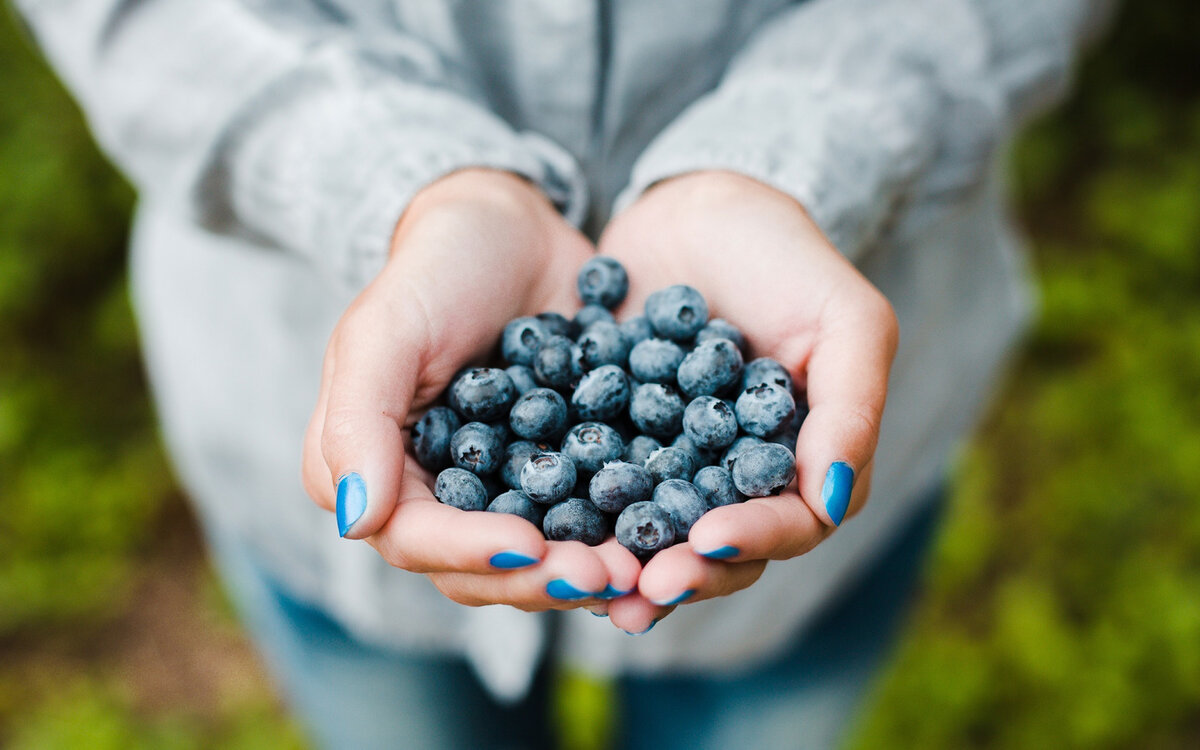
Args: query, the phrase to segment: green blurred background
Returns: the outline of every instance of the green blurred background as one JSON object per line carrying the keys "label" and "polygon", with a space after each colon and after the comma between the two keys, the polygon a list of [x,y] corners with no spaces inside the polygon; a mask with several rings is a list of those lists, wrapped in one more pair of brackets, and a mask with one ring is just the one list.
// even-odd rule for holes
{"label": "green blurred background", "polygon": [[[1194,53],[1200,8],[1193,0],[1126,3],[1106,42],[1090,52],[1070,100],[1023,136],[1013,157],[1017,209],[1032,238],[1044,310],[1024,353],[958,468],[949,519],[940,537],[912,623],[852,737],[852,748],[1200,748],[1200,139],[1200,78]],[[304,747],[300,733],[278,705],[203,559],[190,514],[169,473],[148,405],[126,293],[123,253],[133,193],[96,152],[78,112],[0,4],[0,746],[16,748],[95,748]],[[561,679],[559,713],[570,718],[564,744],[575,749],[600,747],[607,701],[605,686],[568,674]]]}

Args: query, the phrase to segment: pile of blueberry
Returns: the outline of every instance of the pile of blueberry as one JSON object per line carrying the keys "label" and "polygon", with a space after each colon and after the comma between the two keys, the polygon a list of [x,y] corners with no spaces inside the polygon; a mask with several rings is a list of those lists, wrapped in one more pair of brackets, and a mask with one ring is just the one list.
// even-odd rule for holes
{"label": "pile of blueberry", "polygon": [[514,319],[504,329],[499,345],[507,368],[474,367],[458,374],[446,393],[447,406],[434,406],[412,429],[413,450],[420,464],[438,475],[433,492],[441,502],[461,509],[513,513],[537,525],[550,540],[577,540],[595,546],[614,532],[619,542],[643,560],[688,536],[691,526],[709,509],[779,492],[795,478],[794,444],[807,408],[797,403],[790,374],[779,362],[765,357],[745,363],[743,334],[723,319],[709,320],[707,303],[696,289],[678,284],[650,294],[643,315],[618,324],[610,311],[624,300],[629,284],[625,269],[611,258],[595,257],[578,274],[578,290],[585,304],[572,321],[555,312]]}

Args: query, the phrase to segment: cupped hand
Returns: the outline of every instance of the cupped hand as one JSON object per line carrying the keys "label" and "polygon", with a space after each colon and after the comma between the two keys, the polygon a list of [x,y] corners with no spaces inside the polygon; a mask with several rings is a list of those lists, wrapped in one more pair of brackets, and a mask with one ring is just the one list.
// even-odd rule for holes
{"label": "cupped hand", "polygon": [[562,218],[534,187],[512,174],[476,169],[459,171],[428,186],[412,202],[397,225],[387,266],[344,312],[331,337],[325,356],[320,394],[304,442],[303,473],[306,489],[319,506],[336,513],[339,533],[350,539],[365,539],[393,566],[426,575],[447,597],[469,606],[502,603],[533,611],[594,603],[597,592],[625,592],[635,588],[639,567],[635,558],[613,541],[594,549],[577,542],[548,542],[534,525],[509,514],[463,511],[437,502],[430,489],[431,479],[406,449],[406,427],[439,396],[459,370],[491,352],[505,323],[518,316],[577,309],[574,279],[581,264],[593,254],[591,244]]}
{"label": "cupped hand", "polygon": [[598,247],[627,267],[632,288],[620,312],[624,318],[641,313],[646,295],[677,282],[695,286],[708,300],[711,317],[723,317],[743,331],[752,356],[771,356],[786,366],[811,406],[795,446],[797,482],[779,495],[713,509],[693,525],[688,541],[658,553],[640,572],[637,592],[605,604],[614,625],[638,633],[679,604],[728,595],[756,582],[769,560],[789,559],[809,551],[866,502],[889,376],[898,341],[898,323],[889,302],[827,240],[796,200],[756,180],[727,172],[697,172],[660,182],[612,220]]}

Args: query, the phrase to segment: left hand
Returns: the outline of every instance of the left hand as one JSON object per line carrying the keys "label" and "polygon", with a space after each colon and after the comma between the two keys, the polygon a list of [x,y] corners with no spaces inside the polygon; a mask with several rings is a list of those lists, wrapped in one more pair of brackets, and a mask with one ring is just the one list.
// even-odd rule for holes
{"label": "left hand", "polygon": [[[730,594],[754,584],[769,560],[789,559],[809,551],[866,503],[890,369],[898,344],[898,322],[888,300],[831,245],[797,201],[763,183],[731,172],[695,172],[663,181],[613,219],[600,240],[599,249],[627,266],[631,287],[621,311],[626,318],[640,313],[650,291],[681,282],[696,287],[709,302],[711,317],[724,317],[744,332],[752,356],[772,356],[789,369],[800,391],[806,390],[810,409],[796,444],[797,483],[781,494],[711,510],[693,526],[687,542],[658,553],[641,571],[636,592],[606,604],[613,624],[629,632],[641,632],[674,609],[668,604],[690,589],[689,603]],[[826,481],[834,462],[845,463],[854,473]],[[718,560],[703,556],[724,547],[737,551]]]}

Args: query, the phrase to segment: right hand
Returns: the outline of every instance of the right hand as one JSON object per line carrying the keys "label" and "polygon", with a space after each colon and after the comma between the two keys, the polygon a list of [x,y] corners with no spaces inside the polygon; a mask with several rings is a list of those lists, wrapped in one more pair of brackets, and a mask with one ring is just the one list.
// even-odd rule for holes
{"label": "right hand", "polygon": [[[609,587],[623,593],[635,589],[640,568],[635,557],[612,540],[596,548],[577,542],[548,542],[537,527],[513,515],[463,511],[439,503],[430,491],[431,477],[406,450],[404,431],[424,409],[432,405],[460,369],[492,352],[502,327],[513,318],[551,310],[565,313],[578,307],[574,282],[579,267],[594,251],[585,237],[568,224],[533,186],[513,174],[470,168],[440,179],[417,195],[397,224],[390,257],[381,273],[353,302],[337,323],[326,351],[320,395],[305,438],[302,473],[307,491],[321,507],[335,512],[339,479],[356,473],[365,485],[366,507],[356,519],[347,517],[346,539],[366,539],[392,566],[427,575],[448,598],[466,605],[506,604],[531,611],[597,604],[593,595]],[[496,568],[490,560],[501,552],[514,552],[537,562],[518,569]],[[562,580],[582,595],[565,599],[552,596],[547,585]],[[561,582],[550,589],[562,594]]]}

